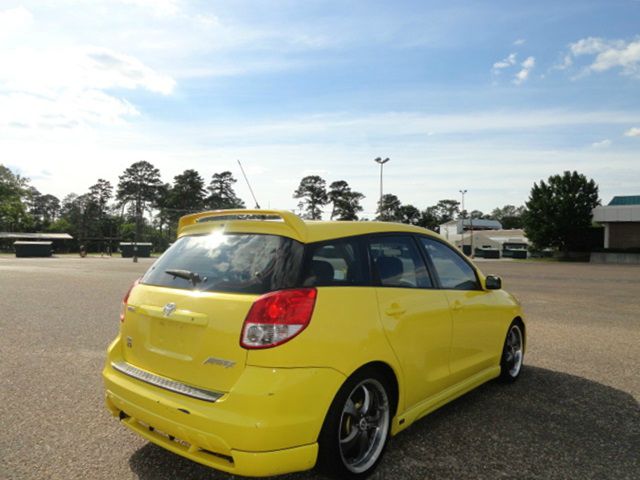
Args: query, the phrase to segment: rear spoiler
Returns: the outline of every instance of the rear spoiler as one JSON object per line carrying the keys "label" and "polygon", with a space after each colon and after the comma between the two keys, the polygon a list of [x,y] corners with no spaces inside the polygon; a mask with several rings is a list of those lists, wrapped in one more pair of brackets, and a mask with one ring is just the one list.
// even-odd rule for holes
{"label": "rear spoiler", "polygon": [[[292,229],[301,240],[305,240],[307,230],[304,221],[299,217],[290,211],[280,210],[246,209],[229,209],[227,210],[220,210],[208,211],[187,215],[180,218],[178,226],[178,236],[182,233],[183,229],[189,226],[205,221],[215,221],[219,217],[224,217],[219,220],[226,220],[225,217],[261,216],[274,217],[279,217],[288,227]],[[243,218],[234,218],[233,221],[243,221]],[[250,218],[246,220],[260,221],[261,219]]]}

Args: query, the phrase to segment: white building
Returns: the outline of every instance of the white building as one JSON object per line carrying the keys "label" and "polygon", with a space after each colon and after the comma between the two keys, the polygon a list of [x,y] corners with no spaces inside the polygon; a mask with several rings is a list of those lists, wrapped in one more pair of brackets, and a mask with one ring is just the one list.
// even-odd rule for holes
{"label": "white building", "polygon": [[452,220],[441,225],[440,226],[440,233],[444,238],[453,243],[457,242],[464,236],[466,232],[474,231],[501,230],[502,226],[500,222],[495,220],[479,219],[467,219]]}

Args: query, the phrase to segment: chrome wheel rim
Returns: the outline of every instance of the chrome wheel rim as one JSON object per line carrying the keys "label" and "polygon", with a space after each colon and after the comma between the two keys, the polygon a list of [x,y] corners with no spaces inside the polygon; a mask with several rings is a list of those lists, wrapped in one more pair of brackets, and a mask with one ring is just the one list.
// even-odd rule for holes
{"label": "chrome wheel rim", "polygon": [[510,376],[515,378],[520,372],[523,360],[523,338],[521,328],[517,325],[513,325],[508,333],[505,345],[504,360]]}
{"label": "chrome wheel rim", "polygon": [[384,447],[388,432],[389,424],[389,403],[387,394],[381,383],[374,379],[367,379],[358,384],[351,392],[343,408],[340,421],[339,436],[339,443],[340,453],[344,464],[352,473],[362,473],[371,467],[379,457]]}

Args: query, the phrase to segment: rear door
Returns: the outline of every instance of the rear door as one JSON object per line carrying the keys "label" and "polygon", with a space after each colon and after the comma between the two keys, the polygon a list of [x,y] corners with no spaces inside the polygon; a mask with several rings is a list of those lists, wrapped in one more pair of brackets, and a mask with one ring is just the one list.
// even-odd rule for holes
{"label": "rear door", "polygon": [[408,408],[446,388],[449,383],[449,355],[452,331],[452,321],[446,296],[444,292],[435,288],[413,236],[396,234],[370,237],[368,245],[374,272],[378,284],[376,288],[380,317],[387,336],[400,362],[406,385],[406,403]]}
{"label": "rear door", "polygon": [[293,240],[273,235],[215,233],[211,235],[181,237],[154,265],[130,294],[121,331],[123,342],[123,356],[128,363],[157,374],[195,386],[221,391],[229,391],[242,372],[246,362],[246,350],[239,345],[243,322],[254,300],[260,295],[269,291],[294,285],[298,280],[302,255],[302,246]]}

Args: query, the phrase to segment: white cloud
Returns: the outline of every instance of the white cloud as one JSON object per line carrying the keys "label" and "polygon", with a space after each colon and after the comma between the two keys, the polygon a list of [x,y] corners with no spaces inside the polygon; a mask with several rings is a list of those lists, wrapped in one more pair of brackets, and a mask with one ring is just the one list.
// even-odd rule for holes
{"label": "white cloud", "polygon": [[562,69],[571,65],[574,58],[582,56],[596,56],[592,60],[590,65],[585,68],[584,73],[595,72],[603,72],[612,69],[619,68],[624,75],[628,75],[640,78],[640,38],[627,42],[623,40],[610,40],[597,37],[587,37],[569,45],[569,52],[565,57],[563,65],[556,67]]}
{"label": "white cloud", "polygon": [[12,67],[0,70],[0,82],[5,90],[51,93],[60,89],[69,90],[102,89],[131,89],[142,88],[157,93],[170,94],[176,83],[172,78],[155,71],[137,59],[109,49],[89,46],[81,47],[46,49],[34,49],[24,48],[0,51],[0,63]]}
{"label": "white cloud", "polygon": [[216,145],[242,142],[247,144],[277,142],[288,143],[293,141],[301,143],[335,143],[360,145],[362,138],[375,138],[384,141],[394,139],[402,143],[408,137],[425,137],[425,132],[434,132],[428,141],[454,135],[466,136],[479,133],[510,133],[531,130],[553,129],[594,125],[628,125],[637,121],[639,114],[616,111],[588,112],[574,112],[562,110],[527,110],[526,112],[516,111],[488,111],[453,114],[428,114],[409,112],[392,112],[364,115],[330,114],[293,117],[285,120],[248,123],[232,125],[225,121],[204,124],[198,127],[191,125],[177,136],[197,135]]}
{"label": "white cloud", "polygon": [[517,85],[519,85],[526,81],[531,71],[535,65],[535,58],[532,56],[528,56],[521,64],[522,69],[516,73],[513,82]]}
{"label": "white cloud", "polygon": [[636,75],[640,74],[640,40],[630,43],[621,48],[611,48],[599,53],[591,67],[595,71],[604,71],[613,68],[618,67],[622,68],[623,73],[630,75]]}
{"label": "white cloud", "polygon": [[635,137],[640,137],[640,127],[633,127],[631,128],[625,132],[624,136]]}
{"label": "white cloud", "polygon": [[179,4],[178,0],[117,0],[122,3],[132,5],[148,10],[154,14],[160,16],[169,16],[176,15],[180,10]]}
{"label": "white cloud", "polygon": [[33,16],[29,10],[21,6],[5,10],[0,10],[0,38],[7,37],[29,26],[33,21]]}
{"label": "white cloud", "polygon": [[43,127],[47,128],[72,127],[82,124],[114,124],[139,113],[133,105],[109,92],[116,89],[143,89],[166,95],[171,93],[176,83],[172,78],[154,71],[135,58],[103,48],[83,47],[63,49],[16,49],[8,51],[0,51],[0,63],[13,67],[0,70],[0,124]]}
{"label": "white cloud", "polygon": [[[531,71],[535,65],[535,58],[532,56],[528,56],[524,61],[520,63],[520,70],[514,75],[513,84],[520,85],[527,80]],[[517,53],[511,53],[505,58],[493,64],[492,72],[496,75],[500,74],[502,70],[511,68],[517,65]]]}
{"label": "white cloud", "polygon": [[566,55],[565,54],[561,63],[552,67],[552,69],[561,70],[565,70],[573,65],[573,58],[570,53]]}
{"label": "white cloud", "polygon": [[524,44],[525,44],[526,40],[521,38],[516,40],[513,43],[514,46],[520,46]]}
{"label": "white cloud", "polygon": [[86,90],[82,91],[60,92],[54,96],[44,96],[25,93],[12,93],[5,95],[0,95],[0,125],[22,128],[73,128],[85,125],[111,125],[120,123],[127,117],[138,115],[138,110],[125,100],[116,98],[98,90]]}
{"label": "white cloud", "polygon": [[504,59],[494,63],[493,65],[493,69],[495,73],[499,73],[496,71],[507,68],[516,64],[516,58],[517,54],[515,53],[511,53]]}
{"label": "white cloud", "polygon": [[605,148],[609,147],[612,143],[611,140],[607,139],[605,139],[600,141],[592,143],[591,146],[594,148]]}
{"label": "white cloud", "polygon": [[613,43],[597,37],[589,37],[587,38],[578,40],[578,41],[571,44],[569,46],[571,53],[575,56],[594,54],[601,52],[606,49],[613,45]]}
{"label": "white cloud", "polygon": [[84,71],[89,82],[99,88],[123,88],[130,89],[143,88],[150,91],[166,95],[170,94],[175,86],[175,82],[171,77],[158,73],[135,58],[103,48],[88,48],[78,53],[85,58],[79,59],[79,64]]}

